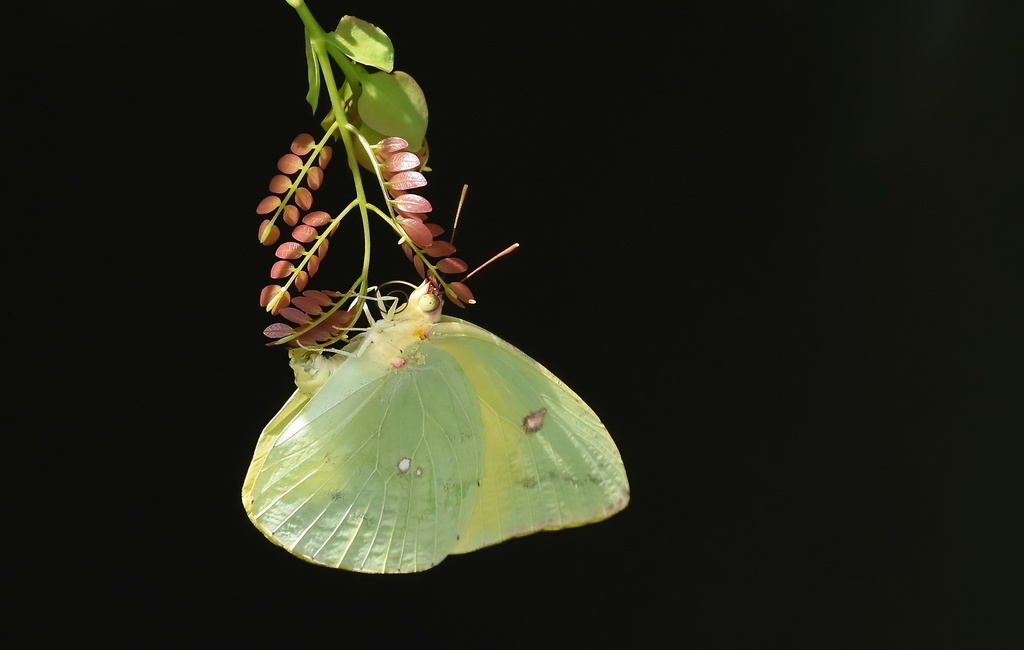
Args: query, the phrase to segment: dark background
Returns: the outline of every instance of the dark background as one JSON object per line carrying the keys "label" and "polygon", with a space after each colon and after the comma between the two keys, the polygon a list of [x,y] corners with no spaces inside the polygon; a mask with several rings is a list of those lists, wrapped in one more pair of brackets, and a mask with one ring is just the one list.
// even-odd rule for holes
{"label": "dark background", "polygon": [[[272,256],[255,243],[256,206],[292,136],[318,128],[306,105],[301,23],[284,1],[252,2],[41,3],[16,8],[4,28],[7,66],[8,333],[17,388],[7,409],[7,534],[17,636],[24,645],[67,634],[139,645],[222,642],[271,646],[624,644],[708,647],[1017,647],[1021,640],[1024,389],[1022,329],[1024,5],[956,0],[921,2],[628,3],[603,9],[477,3],[468,8],[323,0],[308,3],[327,29],[346,12],[380,25],[396,43],[397,67],[415,75],[430,103],[432,219],[444,224],[464,182],[472,186],[457,242],[471,264],[517,240],[523,247],[473,280],[479,304],[461,315],[511,341],[563,378],[602,416],[622,451],[634,494],[628,509],[602,524],[521,539],[460,557],[417,576],[367,576],[309,566],[268,543],[248,522],[237,495],[259,432],[292,390],[283,351],[262,346],[267,319],[255,301]],[[413,276],[399,253],[389,268],[387,248],[373,256],[385,279]],[[341,167],[335,166],[324,190],[347,202]]]}

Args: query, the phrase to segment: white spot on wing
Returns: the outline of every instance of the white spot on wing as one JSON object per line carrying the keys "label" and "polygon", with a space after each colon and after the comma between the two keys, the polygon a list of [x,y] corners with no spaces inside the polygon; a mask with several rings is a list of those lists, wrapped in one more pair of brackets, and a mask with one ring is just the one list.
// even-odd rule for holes
{"label": "white spot on wing", "polygon": [[410,469],[412,461],[409,457],[404,457],[398,462],[397,466],[400,473],[405,474]]}

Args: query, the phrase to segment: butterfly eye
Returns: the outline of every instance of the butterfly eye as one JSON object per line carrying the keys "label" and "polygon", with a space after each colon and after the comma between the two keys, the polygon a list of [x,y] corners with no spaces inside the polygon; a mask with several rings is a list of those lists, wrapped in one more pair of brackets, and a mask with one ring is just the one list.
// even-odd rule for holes
{"label": "butterfly eye", "polygon": [[419,297],[418,304],[419,309],[425,313],[431,313],[440,307],[440,300],[435,296],[431,294],[426,294]]}

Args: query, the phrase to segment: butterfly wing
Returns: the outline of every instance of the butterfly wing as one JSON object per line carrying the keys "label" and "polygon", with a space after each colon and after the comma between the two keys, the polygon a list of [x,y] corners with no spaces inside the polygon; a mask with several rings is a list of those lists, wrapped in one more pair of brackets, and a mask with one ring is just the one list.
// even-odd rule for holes
{"label": "butterfly wing", "polygon": [[579,526],[604,519],[626,507],[630,494],[623,464],[615,444],[593,410],[555,376],[519,350],[485,330],[461,320],[446,317],[432,329],[429,342],[455,357],[472,383],[483,419],[483,473],[471,518],[451,553],[464,553],[514,537],[540,531]]}
{"label": "butterfly wing", "polygon": [[482,467],[481,418],[472,385],[456,360],[440,349],[422,344],[417,362],[396,369],[372,355],[346,357],[311,398],[297,392],[262,434],[243,488],[243,501],[252,522],[271,540],[309,562],[364,572],[384,573],[421,571],[438,563],[451,551],[468,522]]}

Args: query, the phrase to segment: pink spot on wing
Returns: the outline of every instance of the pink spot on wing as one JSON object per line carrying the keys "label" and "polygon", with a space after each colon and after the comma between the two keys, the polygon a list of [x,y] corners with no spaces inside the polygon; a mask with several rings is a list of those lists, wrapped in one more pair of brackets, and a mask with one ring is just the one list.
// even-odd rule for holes
{"label": "pink spot on wing", "polygon": [[542,408],[529,414],[523,418],[523,428],[526,433],[535,433],[542,429],[544,417],[547,412],[547,408]]}

